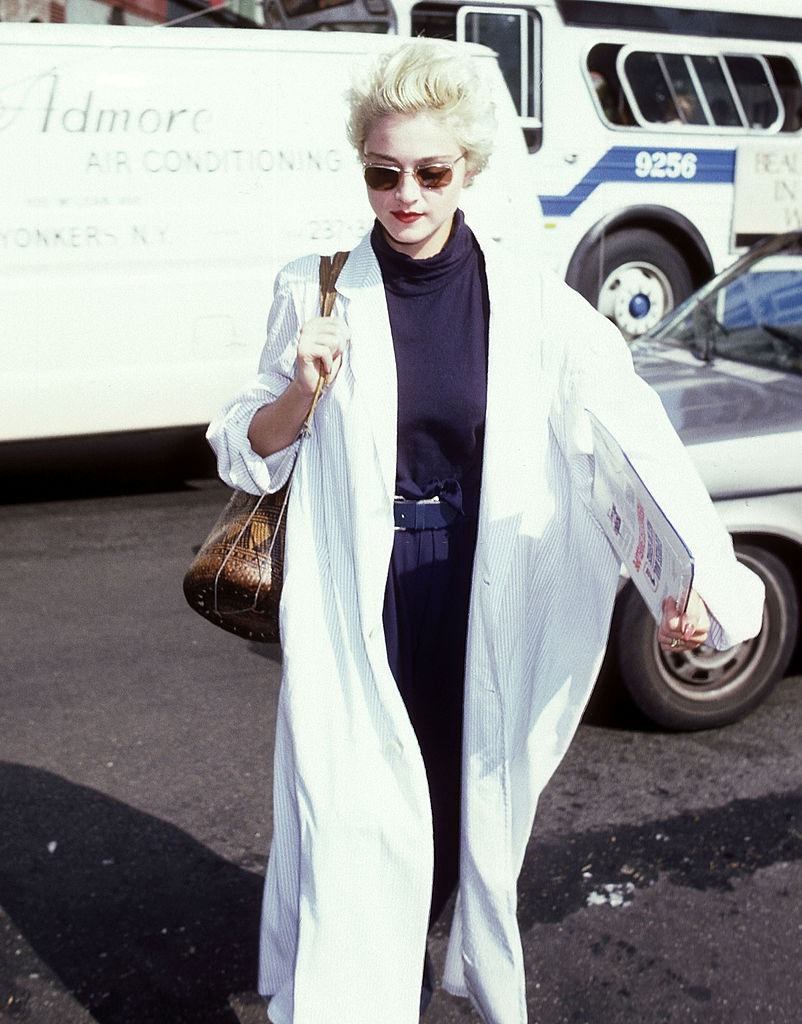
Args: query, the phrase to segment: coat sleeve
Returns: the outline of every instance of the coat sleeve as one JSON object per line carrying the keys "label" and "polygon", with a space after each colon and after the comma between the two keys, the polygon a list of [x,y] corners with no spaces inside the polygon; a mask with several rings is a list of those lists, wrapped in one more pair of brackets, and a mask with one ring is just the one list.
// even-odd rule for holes
{"label": "coat sleeve", "polygon": [[253,494],[276,491],[285,483],[291,470],[298,444],[297,440],[286,448],[266,457],[259,456],[250,445],[248,431],[252,417],[259,408],[277,399],[292,382],[301,321],[293,294],[293,275],[291,265],[279,272],[274,287],[274,295],[268,318],[266,341],[262,352],[256,377],[239,391],[223,408],[210,424],[205,436],[216,454],[219,477],[227,484]]}
{"label": "coat sleeve", "polygon": [[[720,651],[756,635],[761,629],[764,597],[762,580],[736,560],[731,540],[688,453],[670,421],[656,392],[635,372],[629,349],[617,328],[564,283],[554,280],[544,284],[544,301],[546,310],[560,310],[562,364],[560,370],[562,399],[570,409],[566,418],[575,450],[592,454],[592,430],[585,409],[593,412],[617,440],[695,559],[694,586],[712,615],[710,642]],[[548,332],[551,337],[558,328],[555,323]]]}

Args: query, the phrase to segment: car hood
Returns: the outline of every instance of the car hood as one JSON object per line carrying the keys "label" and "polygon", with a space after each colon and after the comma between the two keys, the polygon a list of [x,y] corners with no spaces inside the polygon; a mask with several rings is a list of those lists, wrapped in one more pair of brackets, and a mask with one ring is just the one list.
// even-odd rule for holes
{"label": "car hood", "polygon": [[635,347],[633,355],[637,371],[659,394],[670,419],[693,456],[711,493],[717,497],[749,493],[802,488],[802,377],[722,359],[708,363],[698,360],[689,350],[650,340]]}

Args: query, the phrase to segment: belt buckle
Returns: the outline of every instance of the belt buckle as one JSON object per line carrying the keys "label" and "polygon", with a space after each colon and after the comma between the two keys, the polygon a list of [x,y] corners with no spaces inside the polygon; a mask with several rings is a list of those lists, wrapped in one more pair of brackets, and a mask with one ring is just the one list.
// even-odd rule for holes
{"label": "belt buckle", "polygon": [[394,498],[394,504],[408,505],[410,513],[409,517],[412,521],[409,526],[401,525],[394,525],[394,531],[404,531],[420,529],[417,519],[417,507],[421,505],[426,505],[439,504],[441,499],[439,495],[426,499],[417,500],[404,498],[396,495]]}

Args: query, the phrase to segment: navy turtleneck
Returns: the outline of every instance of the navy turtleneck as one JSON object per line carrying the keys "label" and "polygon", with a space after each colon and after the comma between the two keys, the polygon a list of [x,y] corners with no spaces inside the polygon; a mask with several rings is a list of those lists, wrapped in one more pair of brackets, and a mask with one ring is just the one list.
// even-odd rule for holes
{"label": "navy turtleneck", "polygon": [[476,239],[458,209],[447,244],[436,256],[417,260],[390,247],[377,220],[370,238],[383,275],[396,360],[398,384],[398,447],[396,493],[404,498],[419,499],[440,495],[472,517],[478,510],[485,422],[489,304],[483,257]]}

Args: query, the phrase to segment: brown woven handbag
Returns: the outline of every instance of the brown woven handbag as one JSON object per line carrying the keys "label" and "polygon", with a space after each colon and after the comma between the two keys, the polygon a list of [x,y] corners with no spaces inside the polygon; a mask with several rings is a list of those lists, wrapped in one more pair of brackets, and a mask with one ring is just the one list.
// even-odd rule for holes
{"label": "brown woven handbag", "polygon": [[[299,434],[300,440],[287,483],[275,493],[253,495],[236,489],[183,577],[183,590],[189,605],[215,625],[246,639],[263,642],[279,641],[279,608],[283,576],[286,513],[292,480],[300,449],[310,430],[311,421],[324,384],[325,377],[321,374],[308,414]],[[334,304],[336,280],[348,256],[348,252],[338,252],[332,257],[320,257],[320,308],[322,317],[330,315]]]}

